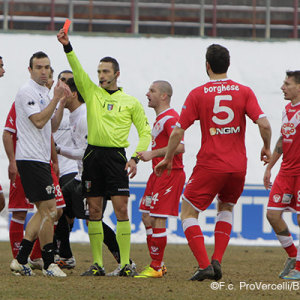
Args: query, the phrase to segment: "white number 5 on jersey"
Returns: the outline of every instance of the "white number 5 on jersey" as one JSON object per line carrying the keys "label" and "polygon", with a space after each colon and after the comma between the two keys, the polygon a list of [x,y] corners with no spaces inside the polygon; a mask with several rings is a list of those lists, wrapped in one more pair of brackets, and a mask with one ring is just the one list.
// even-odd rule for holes
{"label": "white number 5 on jersey", "polygon": [[214,116],[212,117],[212,121],[217,124],[220,125],[224,125],[230,123],[234,118],[234,113],[232,109],[228,107],[223,105],[223,106],[220,105],[220,101],[223,100],[231,101],[232,100],[232,96],[230,95],[218,95],[220,96],[215,96],[215,101],[213,111],[216,114],[222,112],[224,112],[228,114],[227,118],[223,119],[219,119],[218,117]]}

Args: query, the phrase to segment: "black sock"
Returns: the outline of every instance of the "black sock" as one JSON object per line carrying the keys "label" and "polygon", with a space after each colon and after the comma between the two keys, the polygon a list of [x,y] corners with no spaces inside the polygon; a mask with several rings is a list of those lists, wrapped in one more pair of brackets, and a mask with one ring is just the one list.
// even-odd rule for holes
{"label": "black sock", "polygon": [[43,247],[42,251],[41,251],[44,264],[44,268],[45,270],[48,269],[49,265],[52,263],[54,263],[54,250],[53,243],[48,243]]}
{"label": "black sock", "polygon": [[59,250],[59,255],[64,258],[70,258],[73,256],[70,244],[70,239],[69,241],[70,234],[70,230],[69,225],[67,221],[66,216],[63,214],[61,218],[59,220],[55,231],[57,239],[58,240],[60,241]]}
{"label": "black sock", "polygon": [[102,221],[104,237],[104,243],[108,248],[118,263],[120,263],[120,253],[118,244],[116,239],[116,235],[114,231],[105,223]]}
{"label": "black sock", "polygon": [[28,241],[30,240],[23,239],[20,245],[20,248],[16,258],[19,263],[24,265],[28,263],[28,258],[32,250],[34,242]]}

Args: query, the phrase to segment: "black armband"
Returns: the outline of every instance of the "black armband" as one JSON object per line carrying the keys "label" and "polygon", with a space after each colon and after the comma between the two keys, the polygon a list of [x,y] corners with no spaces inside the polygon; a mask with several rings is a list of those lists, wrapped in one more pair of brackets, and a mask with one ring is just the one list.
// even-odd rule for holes
{"label": "black armband", "polygon": [[134,160],[137,165],[140,159],[137,157],[132,157],[130,158]]}
{"label": "black armband", "polygon": [[72,51],[73,49],[70,42],[66,45],[63,45],[64,51],[66,53],[68,53]]}

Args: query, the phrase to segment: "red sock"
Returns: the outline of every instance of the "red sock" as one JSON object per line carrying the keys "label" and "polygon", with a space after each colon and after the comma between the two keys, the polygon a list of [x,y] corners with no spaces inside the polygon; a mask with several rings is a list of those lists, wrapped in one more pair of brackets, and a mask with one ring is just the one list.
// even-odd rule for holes
{"label": "red sock", "polygon": [[189,246],[195,257],[198,263],[200,268],[204,269],[208,267],[210,264],[206,250],[204,242],[204,238],[201,229],[199,225],[194,225],[186,228],[184,232],[188,242]]}
{"label": "red sock", "polygon": [[298,260],[297,260],[295,265],[295,269],[299,271],[300,271],[300,261]]}
{"label": "red sock", "polygon": [[287,252],[287,253],[289,257],[296,257],[297,255],[297,249],[295,245],[293,244],[283,249]]}
{"label": "red sock", "polygon": [[150,265],[153,269],[157,270],[161,269],[161,264],[163,260],[164,252],[167,243],[167,239],[166,228],[153,228],[153,232],[151,240],[150,255],[152,259],[152,261]]}
{"label": "red sock", "polygon": [[151,252],[151,242],[153,231],[151,226],[148,227],[146,227],[146,228],[147,244],[149,252],[150,254]]}
{"label": "red sock", "polygon": [[15,259],[17,255],[19,250],[20,245],[24,235],[24,221],[20,221],[15,219],[11,219],[9,231],[9,235],[12,253],[12,254]]}
{"label": "red sock", "polygon": [[39,239],[37,239],[34,244],[30,257],[31,260],[38,259],[36,258],[40,258],[42,257],[41,252],[40,242]]}
{"label": "red sock", "polygon": [[230,238],[231,228],[232,230],[232,225],[227,222],[219,221],[216,223],[214,235],[215,237],[215,247],[214,252],[212,258],[212,260],[217,260],[221,263],[223,256],[229,242]]}

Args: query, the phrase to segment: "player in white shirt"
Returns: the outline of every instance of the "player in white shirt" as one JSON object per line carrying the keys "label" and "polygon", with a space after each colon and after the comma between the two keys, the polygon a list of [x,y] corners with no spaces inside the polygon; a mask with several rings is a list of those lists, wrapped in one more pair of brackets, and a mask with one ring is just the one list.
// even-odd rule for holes
{"label": "player in white shirt", "polygon": [[[62,268],[74,268],[76,264],[76,261],[72,253],[69,240],[69,234],[72,230],[73,224],[73,220],[67,218],[64,213],[60,218],[58,222],[55,230],[54,241],[56,248],[55,258],[55,262]],[[62,120],[58,129],[53,135],[55,143],[61,145],[68,147],[73,147],[73,143],[71,133],[70,121],[69,118],[70,114],[69,110],[65,107],[63,114]],[[58,160],[60,175],[59,182],[62,189],[69,181],[71,181],[75,177],[78,172],[77,162],[74,160],[58,154]],[[58,79],[65,83],[67,79],[74,77],[72,71],[64,70],[58,74]]]}
{"label": "player in white shirt", "polygon": [[68,95],[68,91],[62,82],[58,82],[54,90],[54,95],[51,101],[48,95],[49,91],[46,85],[48,81],[50,70],[50,61],[47,55],[41,51],[33,54],[30,60],[28,69],[32,78],[26,84],[21,87],[16,96],[15,101],[17,120],[17,133],[18,137],[16,149],[16,158],[17,166],[25,193],[30,202],[36,205],[37,211],[27,225],[24,237],[21,243],[20,250],[16,258],[12,262],[10,266],[13,273],[19,275],[30,276],[34,274],[27,262],[35,240],[39,236],[42,252],[42,256],[44,264],[43,273],[46,276],[64,277],[67,275],[54,263],[53,234],[53,226],[57,213],[53,182],[51,174],[50,164],[51,148],[51,137],[52,127],[57,128],[61,119],[64,106],[64,101],[62,101],[56,114],[52,116],[59,101]]}

